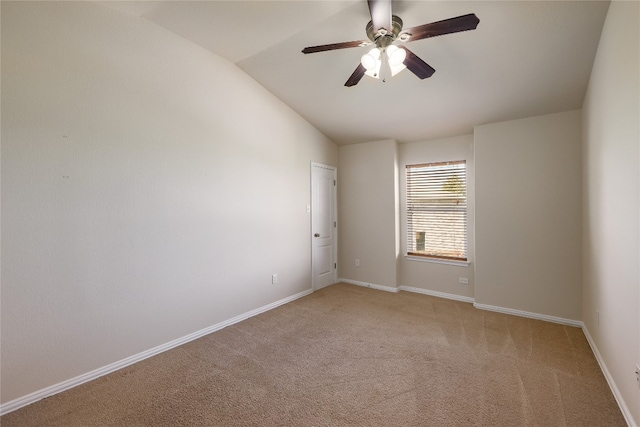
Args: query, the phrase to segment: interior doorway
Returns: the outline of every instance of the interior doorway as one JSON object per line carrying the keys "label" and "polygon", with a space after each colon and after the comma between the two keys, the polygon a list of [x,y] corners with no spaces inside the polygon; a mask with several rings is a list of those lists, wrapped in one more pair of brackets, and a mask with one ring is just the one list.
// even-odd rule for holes
{"label": "interior doorway", "polygon": [[316,163],[311,163],[311,211],[312,267],[312,289],[317,290],[337,282],[337,168]]}

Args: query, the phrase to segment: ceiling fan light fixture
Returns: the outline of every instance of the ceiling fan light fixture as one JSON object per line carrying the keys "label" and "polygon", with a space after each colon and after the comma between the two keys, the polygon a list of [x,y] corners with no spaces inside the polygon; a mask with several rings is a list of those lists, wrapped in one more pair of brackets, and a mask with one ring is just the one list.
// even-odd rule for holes
{"label": "ceiling fan light fixture", "polygon": [[384,49],[374,48],[372,49],[361,57],[361,64],[366,70],[365,74],[374,78],[379,79],[381,74],[383,54],[388,65],[388,69],[387,74],[390,70],[391,76],[394,76],[406,68],[407,67],[403,63],[406,57],[406,52],[405,50],[394,45],[391,45]]}
{"label": "ceiling fan light fixture", "polygon": [[375,70],[375,69],[380,67],[380,53],[379,49],[375,48],[366,53],[361,58],[361,63],[367,71],[371,70]]}
{"label": "ceiling fan light fixture", "polygon": [[396,75],[400,72],[406,68],[406,66],[402,63],[398,64],[400,65],[391,65],[390,63],[391,75],[392,77]]}
{"label": "ceiling fan light fixture", "polygon": [[390,45],[386,50],[388,57],[390,66],[393,67],[402,65],[406,57],[406,52],[405,50],[394,45]]}

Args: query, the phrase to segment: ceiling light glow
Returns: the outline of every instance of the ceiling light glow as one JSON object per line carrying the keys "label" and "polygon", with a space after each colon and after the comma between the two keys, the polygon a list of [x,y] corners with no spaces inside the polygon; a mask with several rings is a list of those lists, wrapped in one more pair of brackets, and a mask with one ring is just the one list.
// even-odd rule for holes
{"label": "ceiling light glow", "polygon": [[379,49],[375,48],[369,52],[365,54],[361,57],[361,63],[365,68],[367,70],[374,70],[379,67],[380,57],[380,53]]}
{"label": "ceiling light glow", "polygon": [[387,48],[387,54],[389,59],[389,63],[391,67],[396,67],[402,65],[406,57],[406,52],[403,48],[399,48],[394,45],[392,45]]}

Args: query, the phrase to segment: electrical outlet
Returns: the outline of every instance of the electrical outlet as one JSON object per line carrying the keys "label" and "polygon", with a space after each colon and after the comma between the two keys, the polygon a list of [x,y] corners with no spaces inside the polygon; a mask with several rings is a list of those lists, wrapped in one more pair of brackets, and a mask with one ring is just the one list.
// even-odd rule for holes
{"label": "electrical outlet", "polygon": [[467,278],[460,277],[459,279],[459,283],[461,284],[468,285],[469,283],[469,279]]}
{"label": "electrical outlet", "polygon": [[360,266],[360,261],[359,259],[355,259],[355,266],[358,267]]}
{"label": "electrical outlet", "polygon": [[640,365],[636,365],[635,369],[636,379],[639,383],[640,381]]}
{"label": "electrical outlet", "polygon": [[278,282],[278,275],[276,274],[272,274],[272,284],[277,284]]}

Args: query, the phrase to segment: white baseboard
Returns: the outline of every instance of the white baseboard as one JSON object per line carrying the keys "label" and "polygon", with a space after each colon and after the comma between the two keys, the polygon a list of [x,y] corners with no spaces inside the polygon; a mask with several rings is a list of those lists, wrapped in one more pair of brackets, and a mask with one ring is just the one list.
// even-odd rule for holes
{"label": "white baseboard", "polygon": [[539,320],[571,326],[578,327],[582,327],[582,321],[563,318],[547,315],[507,308],[483,304],[476,303],[474,298],[468,297],[420,288],[405,286],[400,286],[397,288],[348,279],[340,278],[339,282],[396,293],[400,291],[406,291],[465,302],[472,303],[474,307],[478,309],[491,311]]}
{"label": "white baseboard", "polygon": [[113,372],[184,344],[267,311],[310,294],[314,291],[310,289],[299,293],[224,321],[161,345],[142,352],[105,366],[70,379],[42,389],[0,405],[0,416],[33,403],[42,399],[67,390]]}
{"label": "white baseboard", "polygon": [[374,283],[365,282],[342,278],[338,280],[340,282],[360,286],[385,291],[395,293],[400,291],[404,291],[423,294],[442,298],[455,300],[472,303],[474,302],[474,298],[452,294],[413,287],[405,286],[399,286],[398,288],[374,284]]}
{"label": "white baseboard", "polygon": [[594,341],[585,325],[581,321],[581,326],[587,340],[603,373],[614,396],[629,427],[638,427],[634,420],[632,415],[621,394],[603,359]]}
{"label": "white baseboard", "polygon": [[453,294],[436,291],[413,287],[405,286],[400,286],[399,289],[403,291],[411,292],[416,293],[437,297],[454,300],[470,303],[474,303],[476,299],[469,297]]}
{"label": "white baseboard", "polygon": [[568,319],[547,315],[535,313],[519,310],[489,305],[474,303],[474,307],[479,309],[491,311],[523,317],[539,320],[571,326],[578,327],[582,327],[582,322],[577,320]]}
{"label": "white baseboard", "polygon": [[371,283],[359,281],[348,279],[340,278],[339,281],[340,282],[360,286],[375,289],[394,293],[398,293],[398,288],[387,286],[379,285]]}

